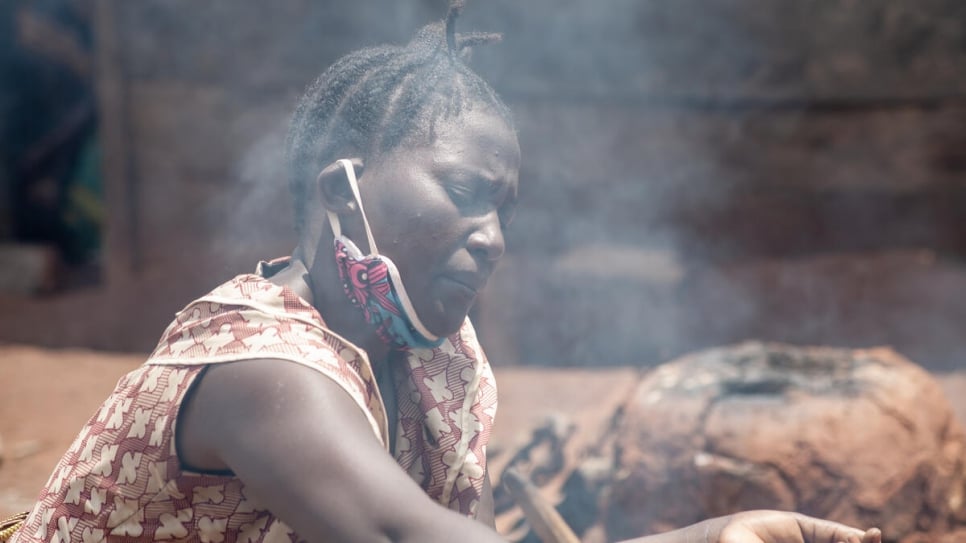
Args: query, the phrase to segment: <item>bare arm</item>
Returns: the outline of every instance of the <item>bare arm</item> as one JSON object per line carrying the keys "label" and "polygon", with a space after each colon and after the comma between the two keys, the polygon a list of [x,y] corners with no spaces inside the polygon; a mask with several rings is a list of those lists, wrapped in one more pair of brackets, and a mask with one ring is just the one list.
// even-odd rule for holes
{"label": "bare arm", "polygon": [[[193,466],[210,469],[230,468],[259,500],[307,541],[386,542],[447,542],[494,543],[503,541],[492,529],[444,508],[429,499],[379,444],[361,410],[338,385],[312,369],[284,361],[256,360],[212,366],[202,378],[178,422],[181,458]],[[679,530],[635,540],[631,543],[881,543],[878,530],[865,531],[796,514],[770,511],[753,511],[705,521]],[[487,483],[481,506],[481,521],[493,507],[486,499],[491,492]]]}
{"label": "bare arm", "polygon": [[434,503],[379,444],[361,410],[337,384],[312,369],[291,363],[268,360],[254,360],[212,366],[198,384],[193,398],[182,415],[181,444],[187,462],[216,468],[220,463],[231,469],[268,508],[307,541],[386,542],[501,542],[495,531]]}

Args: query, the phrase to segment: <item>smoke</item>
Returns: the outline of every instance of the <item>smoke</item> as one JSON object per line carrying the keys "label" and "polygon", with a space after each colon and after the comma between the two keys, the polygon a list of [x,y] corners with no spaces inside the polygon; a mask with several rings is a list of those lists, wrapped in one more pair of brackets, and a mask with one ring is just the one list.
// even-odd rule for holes
{"label": "smoke", "polygon": [[[966,304],[944,303],[963,287],[963,161],[955,143],[964,141],[966,108],[949,97],[963,86],[956,63],[965,29],[948,17],[965,9],[955,2],[901,3],[776,3],[759,0],[641,2],[629,0],[541,2],[469,1],[458,30],[503,33],[504,42],[475,50],[473,63],[514,110],[523,154],[520,210],[508,236],[509,253],[479,306],[479,330],[494,362],[584,365],[652,365],[687,350],[750,338],[861,346],[886,342],[932,368],[954,368],[966,353],[966,341],[949,331]],[[256,260],[287,254],[294,244],[282,146],[289,115],[300,90],[339,56],[364,45],[406,41],[420,26],[444,16],[447,2],[370,0],[339,6],[293,0],[284,2],[119,4],[125,70],[132,83],[132,109],[153,108],[138,127],[134,151],[153,160],[139,171],[146,207],[165,192],[170,206],[188,193],[201,202],[196,211],[173,213],[188,231],[198,227],[198,245],[219,277],[250,270]],[[144,241],[163,265],[183,259],[180,248],[165,249],[165,231],[147,228]],[[167,158],[149,149],[174,150]]]}

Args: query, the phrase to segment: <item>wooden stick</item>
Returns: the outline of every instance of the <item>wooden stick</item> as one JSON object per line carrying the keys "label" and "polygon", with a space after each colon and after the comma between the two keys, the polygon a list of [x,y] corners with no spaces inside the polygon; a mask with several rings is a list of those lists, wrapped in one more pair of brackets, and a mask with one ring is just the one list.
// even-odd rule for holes
{"label": "wooden stick", "polygon": [[580,543],[580,540],[556,510],[539,492],[532,483],[513,468],[508,468],[503,472],[501,480],[513,498],[523,511],[530,525],[535,533],[543,543]]}

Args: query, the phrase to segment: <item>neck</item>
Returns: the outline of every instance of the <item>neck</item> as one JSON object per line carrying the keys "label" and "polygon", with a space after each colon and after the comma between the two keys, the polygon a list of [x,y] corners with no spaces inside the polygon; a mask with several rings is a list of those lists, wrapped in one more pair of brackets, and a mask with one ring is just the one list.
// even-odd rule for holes
{"label": "neck", "polygon": [[[330,241],[328,252],[312,244],[301,243],[293,253],[293,260],[301,264],[296,267],[304,271],[298,275],[304,285],[303,290],[307,291],[311,297],[305,297],[318,311],[329,329],[366,351],[374,370],[385,364],[390,349],[370,325],[366,323],[359,309],[353,305],[344,292],[336,265]],[[301,296],[302,290],[296,290]]]}

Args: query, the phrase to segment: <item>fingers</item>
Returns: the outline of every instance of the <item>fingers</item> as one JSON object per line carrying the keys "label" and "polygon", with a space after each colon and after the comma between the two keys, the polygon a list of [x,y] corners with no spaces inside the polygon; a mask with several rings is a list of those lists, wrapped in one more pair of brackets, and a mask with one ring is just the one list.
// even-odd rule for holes
{"label": "fingers", "polygon": [[872,528],[863,532],[860,536],[854,533],[848,534],[846,539],[836,543],[882,543],[881,532],[878,528]]}
{"label": "fingers", "polygon": [[802,534],[808,543],[881,543],[881,532],[877,527],[865,531],[834,522],[801,515],[797,515],[797,520]]}
{"label": "fingers", "polygon": [[867,530],[861,539],[861,543],[882,543],[882,536],[881,531],[877,528],[872,528]]}

